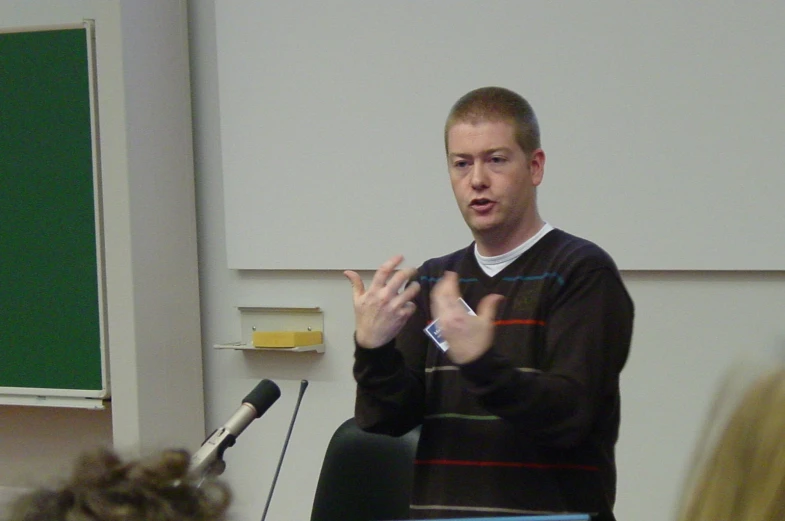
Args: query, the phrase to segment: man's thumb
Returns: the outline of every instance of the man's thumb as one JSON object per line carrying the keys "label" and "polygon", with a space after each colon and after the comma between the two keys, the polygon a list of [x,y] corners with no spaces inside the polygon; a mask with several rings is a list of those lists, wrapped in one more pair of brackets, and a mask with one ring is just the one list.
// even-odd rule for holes
{"label": "man's thumb", "polygon": [[503,295],[496,294],[486,295],[479,303],[477,311],[479,316],[493,322],[496,316],[498,306],[504,299]]}
{"label": "man's thumb", "polygon": [[348,270],[343,272],[343,273],[351,283],[354,297],[361,296],[365,290],[363,282],[360,276],[355,271]]}

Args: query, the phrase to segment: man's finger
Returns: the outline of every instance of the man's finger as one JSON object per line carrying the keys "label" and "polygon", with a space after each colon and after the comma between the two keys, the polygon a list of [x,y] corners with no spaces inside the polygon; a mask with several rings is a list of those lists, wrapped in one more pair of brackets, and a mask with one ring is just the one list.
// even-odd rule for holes
{"label": "man's finger", "polygon": [[416,296],[420,290],[420,284],[416,282],[413,282],[402,292],[394,298],[391,302],[392,307],[409,307],[408,304],[414,304],[411,302]]}
{"label": "man's finger", "polygon": [[453,300],[460,298],[460,292],[458,284],[458,278],[456,273],[451,271],[445,271],[441,279],[434,287],[433,294],[438,298],[443,298]]}
{"label": "man's finger", "polygon": [[394,272],[396,268],[403,260],[403,256],[399,254],[389,259],[383,263],[375,273],[370,286],[370,289],[379,289],[385,286],[392,273]]}
{"label": "man's finger", "polygon": [[347,270],[342,273],[350,280],[352,286],[353,294],[355,298],[359,297],[363,295],[365,291],[364,284],[360,276],[355,271]]}
{"label": "man's finger", "polygon": [[459,305],[457,301],[460,297],[460,293],[457,284],[457,275],[453,272],[446,271],[434,287],[431,293],[431,305],[434,316],[441,316],[445,314],[450,310],[455,309],[455,306]]}
{"label": "man's finger", "polygon": [[494,294],[486,296],[479,302],[477,312],[479,317],[486,319],[491,322],[495,321],[497,310],[499,305],[504,299],[503,295]]}
{"label": "man's finger", "polygon": [[403,318],[407,320],[413,315],[416,310],[416,306],[413,302],[409,301],[402,306],[399,311],[399,317]]}
{"label": "man's finger", "polygon": [[416,268],[408,268],[406,269],[402,269],[396,272],[387,284],[387,286],[391,292],[398,293],[405,284],[415,276],[417,272]]}

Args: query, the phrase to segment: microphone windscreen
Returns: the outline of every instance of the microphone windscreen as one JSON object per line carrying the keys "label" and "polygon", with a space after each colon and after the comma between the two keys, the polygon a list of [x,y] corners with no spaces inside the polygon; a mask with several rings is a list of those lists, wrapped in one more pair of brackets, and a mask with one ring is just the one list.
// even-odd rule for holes
{"label": "microphone windscreen", "polygon": [[281,395],[280,389],[275,383],[268,379],[264,379],[243,399],[243,403],[247,403],[253,406],[256,411],[256,417],[259,418]]}

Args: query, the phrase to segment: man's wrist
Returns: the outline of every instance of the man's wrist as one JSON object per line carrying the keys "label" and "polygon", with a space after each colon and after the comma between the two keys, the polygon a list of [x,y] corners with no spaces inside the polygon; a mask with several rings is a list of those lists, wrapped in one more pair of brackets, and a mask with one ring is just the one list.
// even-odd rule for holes
{"label": "man's wrist", "polygon": [[369,342],[365,339],[360,339],[360,338],[355,330],[354,336],[354,340],[355,346],[359,349],[370,350],[379,349],[388,345],[394,345],[394,340],[381,344]]}

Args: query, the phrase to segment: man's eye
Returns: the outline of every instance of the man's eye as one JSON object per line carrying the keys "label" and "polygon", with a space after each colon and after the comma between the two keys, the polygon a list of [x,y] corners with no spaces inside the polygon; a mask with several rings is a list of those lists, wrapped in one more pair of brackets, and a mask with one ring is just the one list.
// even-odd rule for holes
{"label": "man's eye", "polygon": [[454,163],[454,167],[459,168],[464,168],[469,165],[467,161],[457,161],[455,162]]}
{"label": "man's eye", "polygon": [[506,157],[494,156],[491,158],[491,162],[496,163],[503,163],[507,161]]}

